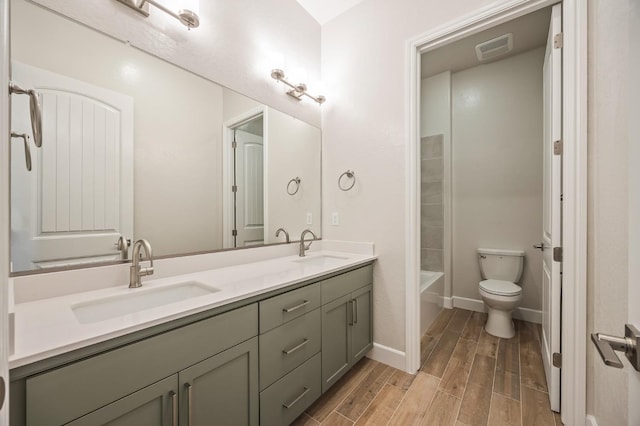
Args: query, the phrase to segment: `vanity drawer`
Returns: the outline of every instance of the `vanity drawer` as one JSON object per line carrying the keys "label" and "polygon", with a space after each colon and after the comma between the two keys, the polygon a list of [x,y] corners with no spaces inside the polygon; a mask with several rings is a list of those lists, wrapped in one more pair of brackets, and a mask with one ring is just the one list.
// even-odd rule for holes
{"label": "vanity drawer", "polygon": [[321,395],[321,354],[316,355],[269,387],[260,394],[260,425],[288,425],[292,422]]}
{"label": "vanity drawer", "polygon": [[260,352],[260,389],[264,389],[320,351],[321,345],[321,312],[319,308],[298,318],[259,336]]}
{"label": "vanity drawer", "polygon": [[320,284],[316,283],[274,297],[260,302],[260,332],[263,333],[269,330],[307,313],[312,311],[320,306]]}
{"label": "vanity drawer", "polygon": [[26,379],[26,398],[27,426],[64,424],[83,415],[113,402],[209,357],[256,336],[258,329],[258,314],[257,303],[225,313],[119,348]]}
{"label": "vanity drawer", "polygon": [[346,295],[373,282],[373,265],[367,265],[367,266],[321,281],[321,294],[322,304],[329,302]]}

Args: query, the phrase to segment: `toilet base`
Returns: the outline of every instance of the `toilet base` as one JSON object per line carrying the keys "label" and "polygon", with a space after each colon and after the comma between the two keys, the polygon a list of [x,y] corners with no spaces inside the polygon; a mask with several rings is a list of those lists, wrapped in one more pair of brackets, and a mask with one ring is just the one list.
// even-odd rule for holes
{"label": "toilet base", "polygon": [[488,318],[485,326],[485,330],[487,333],[497,337],[509,339],[515,336],[515,327],[512,318],[512,310],[499,310],[488,307]]}

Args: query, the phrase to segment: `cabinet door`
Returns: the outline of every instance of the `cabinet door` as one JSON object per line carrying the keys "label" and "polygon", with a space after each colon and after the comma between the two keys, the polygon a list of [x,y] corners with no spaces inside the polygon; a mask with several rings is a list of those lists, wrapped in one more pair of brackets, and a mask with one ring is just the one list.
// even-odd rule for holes
{"label": "cabinet door", "polygon": [[178,376],[174,375],[169,377],[84,416],[67,424],[73,426],[94,426],[98,425],[119,426],[172,426],[177,425],[178,393]]}
{"label": "cabinet door", "polygon": [[221,425],[257,425],[259,421],[258,356],[258,337],[251,339],[179,372],[180,400],[180,425],[184,426]]}
{"label": "cabinet door", "polygon": [[351,346],[349,324],[351,320],[351,308],[350,295],[347,295],[322,306],[322,391],[323,393],[333,385],[348,369],[350,362]]}
{"label": "cabinet door", "polygon": [[372,286],[368,286],[356,291],[351,294],[352,300],[351,305],[353,318],[351,322],[351,355],[350,360],[352,364],[364,356],[373,346],[372,313]]}

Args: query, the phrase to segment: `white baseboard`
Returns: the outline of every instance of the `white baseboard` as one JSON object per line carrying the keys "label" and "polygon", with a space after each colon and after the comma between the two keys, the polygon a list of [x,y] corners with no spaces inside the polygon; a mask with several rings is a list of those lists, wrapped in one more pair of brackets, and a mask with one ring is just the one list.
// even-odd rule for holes
{"label": "white baseboard", "polygon": [[443,307],[447,309],[451,309],[454,307],[453,303],[453,299],[450,297],[443,297]]}
{"label": "white baseboard", "polygon": [[[487,312],[486,308],[482,300],[466,298],[455,296],[451,298],[453,307],[465,309],[480,312]],[[514,318],[530,322],[540,324],[542,323],[542,312],[538,310],[534,310],[520,307],[513,310],[513,316]]]}
{"label": "white baseboard", "polygon": [[596,419],[593,415],[587,415],[586,418],[585,422],[585,426],[598,426]]}
{"label": "white baseboard", "polygon": [[406,371],[406,356],[405,352],[400,351],[374,342],[373,347],[367,355],[367,357],[400,370]]}

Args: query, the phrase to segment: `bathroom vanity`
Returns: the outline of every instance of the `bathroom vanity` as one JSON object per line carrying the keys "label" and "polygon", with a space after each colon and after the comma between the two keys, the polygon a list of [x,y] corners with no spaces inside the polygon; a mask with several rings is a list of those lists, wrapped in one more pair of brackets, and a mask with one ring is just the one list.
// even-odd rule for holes
{"label": "bathroom vanity", "polygon": [[[82,331],[121,324],[120,335],[86,346],[77,343],[75,349],[58,351],[49,343],[35,356],[37,343],[23,346],[35,352],[28,356],[18,340],[13,363],[20,365],[11,370],[11,425],[88,425],[105,424],[130,425],[289,424],[329,388],[372,348],[372,273],[374,256],[338,256],[334,254],[314,253],[304,258],[294,256],[159,280],[138,289],[157,294],[157,288],[169,289],[211,285],[218,291],[168,305],[163,309],[166,321],[147,321],[157,307],[111,319],[94,300],[106,300],[111,311],[121,289],[106,289],[35,302],[37,309],[46,313],[46,305],[68,303],[67,315],[79,324],[76,328],[55,317],[47,327],[45,318],[41,318],[43,341],[51,340],[47,330],[54,334],[56,325],[69,325],[68,333],[81,340]],[[155,324],[130,332],[121,326],[128,321]],[[253,271],[250,277],[222,280],[224,276],[238,276],[239,271]],[[17,322],[30,311],[16,305]],[[185,315],[172,315],[169,306],[181,306]],[[27,360],[42,359],[26,363],[20,362],[20,356]]]}

